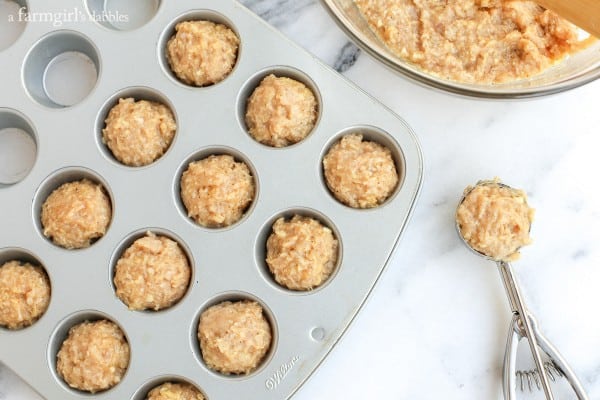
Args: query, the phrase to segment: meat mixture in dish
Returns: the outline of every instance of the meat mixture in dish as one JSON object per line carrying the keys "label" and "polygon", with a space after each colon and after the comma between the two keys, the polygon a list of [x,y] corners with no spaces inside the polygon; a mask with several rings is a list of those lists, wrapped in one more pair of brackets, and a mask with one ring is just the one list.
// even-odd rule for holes
{"label": "meat mixture in dish", "polygon": [[527,78],[540,73],[580,47],[577,28],[551,11],[543,8],[532,1],[488,0],[355,0],[356,4],[373,30],[392,52],[401,58],[440,78],[467,83],[490,84],[507,82]]}

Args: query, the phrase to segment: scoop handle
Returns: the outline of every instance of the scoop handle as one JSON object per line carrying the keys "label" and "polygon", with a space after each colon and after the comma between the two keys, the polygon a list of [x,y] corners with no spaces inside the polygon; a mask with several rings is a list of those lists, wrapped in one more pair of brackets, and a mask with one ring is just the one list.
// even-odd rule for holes
{"label": "scoop handle", "polygon": [[514,315],[519,317],[524,333],[529,343],[532,356],[538,370],[542,388],[547,400],[554,400],[555,396],[553,395],[548,376],[546,373],[538,343],[538,336],[535,332],[530,314],[525,305],[520,289],[511,266],[508,262],[498,262],[499,269],[511,306]]}
{"label": "scoop handle", "polygon": [[[518,345],[524,334],[520,325],[520,316],[514,315],[510,325],[506,347],[503,371],[503,390],[505,400],[517,400],[516,391],[516,362]],[[544,336],[539,330],[536,319],[531,315],[527,315],[531,322],[540,347],[550,359],[554,365],[558,368],[570,385],[578,400],[589,400],[589,399],[581,383],[573,371],[558,351]]]}
{"label": "scoop handle", "polygon": [[596,0],[534,0],[540,5],[555,12],[566,19],[578,26],[597,38],[600,38],[600,1]]}

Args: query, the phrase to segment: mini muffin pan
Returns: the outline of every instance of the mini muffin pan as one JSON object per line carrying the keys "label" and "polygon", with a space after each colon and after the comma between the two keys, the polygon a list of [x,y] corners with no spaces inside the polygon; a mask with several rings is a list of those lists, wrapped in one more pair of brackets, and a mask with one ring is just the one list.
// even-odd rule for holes
{"label": "mini muffin pan", "polygon": [[[78,18],[61,17],[60,23],[29,21],[15,42],[0,53],[2,88],[0,92],[0,137],[17,132],[28,139],[32,165],[14,173],[0,183],[0,263],[13,259],[37,262],[45,268],[51,280],[52,295],[48,311],[32,326],[15,332],[0,328],[0,359],[47,399],[143,399],[151,388],[167,380],[192,382],[211,400],[243,399],[288,399],[323,361],[353,320],[384,270],[407,223],[420,189],[423,170],[421,151],[413,131],[403,120],[280,34],[233,0],[134,1],[147,6],[131,25],[89,20],[116,1],[68,0],[50,3],[39,0],[18,1],[31,16],[75,10]],[[177,240],[189,257],[193,278],[187,293],[177,305],[160,312],[132,312],[116,297],[112,280],[114,266],[125,247],[148,230]],[[208,369],[202,360],[197,339],[197,324],[202,311],[221,300],[254,299],[262,305],[274,331],[272,347],[260,367],[247,376],[224,376]],[[293,292],[277,285],[265,264],[265,245],[273,223],[279,216],[310,215],[332,228],[340,243],[337,269],[323,286],[309,292]],[[224,229],[204,229],[188,218],[179,195],[179,179],[189,163],[211,154],[230,154],[248,164],[256,180],[256,198],[241,221]],[[352,209],[341,204],[329,193],[323,177],[322,160],[330,146],[346,134],[357,132],[390,148],[401,178],[395,193],[380,207],[367,210]],[[132,347],[129,369],[119,385],[94,395],[69,388],[56,373],[56,354],[70,327],[79,322],[104,318],[118,323]],[[245,101],[263,77],[271,73],[300,80],[313,90],[319,102],[319,117],[314,130],[303,142],[278,150],[257,143],[247,133],[244,121]],[[101,141],[102,124],[110,107],[125,96],[159,101],[171,107],[179,128],[167,153],[148,167],[132,168],[118,163]],[[106,235],[85,250],[64,250],[43,237],[40,221],[41,204],[59,184],[84,178],[103,184],[111,199],[114,213]],[[170,71],[164,49],[178,21],[204,19],[227,24],[242,40],[235,69],[224,81],[209,87],[191,87],[179,82]],[[68,63],[78,68],[65,79],[60,70]],[[5,160],[0,166],[11,169],[12,164]]]}

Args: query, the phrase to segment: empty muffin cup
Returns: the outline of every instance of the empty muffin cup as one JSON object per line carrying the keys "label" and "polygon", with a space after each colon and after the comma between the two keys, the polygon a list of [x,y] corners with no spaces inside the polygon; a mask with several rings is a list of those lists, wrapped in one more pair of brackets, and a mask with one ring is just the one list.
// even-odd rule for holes
{"label": "empty muffin cup", "polygon": [[119,31],[127,31],[134,30],[143,26],[151,20],[157,12],[161,4],[161,0],[86,0],[86,5],[91,18],[106,28]]}
{"label": "empty muffin cup", "polygon": [[24,30],[27,23],[28,8],[26,0],[19,0],[15,1],[11,0],[4,0],[0,2],[0,52],[12,46],[19,38]]}
{"label": "empty muffin cup", "polygon": [[23,68],[23,77],[26,89],[31,97],[41,105],[52,108],[61,108],[73,106],[81,102],[91,93],[95,86],[100,72],[100,58],[94,44],[82,34],[71,31],[55,31],[47,35],[36,43],[26,56]]}
{"label": "empty muffin cup", "polygon": [[31,122],[23,115],[16,111],[8,109],[0,109],[0,189],[19,182],[23,180],[29,173],[34,166],[37,156],[37,143],[35,131]]}

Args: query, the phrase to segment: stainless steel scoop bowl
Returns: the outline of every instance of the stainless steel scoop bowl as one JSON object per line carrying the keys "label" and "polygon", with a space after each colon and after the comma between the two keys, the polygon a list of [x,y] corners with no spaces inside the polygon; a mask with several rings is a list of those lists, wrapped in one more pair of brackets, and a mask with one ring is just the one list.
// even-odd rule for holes
{"label": "stainless steel scoop bowl", "polygon": [[[520,340],[526,337],[536,366],[539,382],[538,386],[542,388],[547,400],[552,400],[556,398],[552,391],[550,380],[554,380],[545,365],[543,354],[548,358],[553,365],[568,382],[579,400],[589,400],[580,382],[564,359],[556,349],[543,335],[539,329],[537,321],[525,304],[514,270],[509,262],[492,257],[475,249],[463,236],[457,218],[455,218],[455,223],[458,234],[465,245],[476,254],[496,262],[505,288],[513,316],[511,321],[505,354],[503,373],[503,388],[505,400],[516,400],[516,379],[517,373],[516,369],[517,347]],[[497,185],[511,189],[510,186],[494,181],[480,181],[475,187],[481,185]],[[471,192],[474,187],[465,192],[457,207],[457,213],[460,206]]]}

